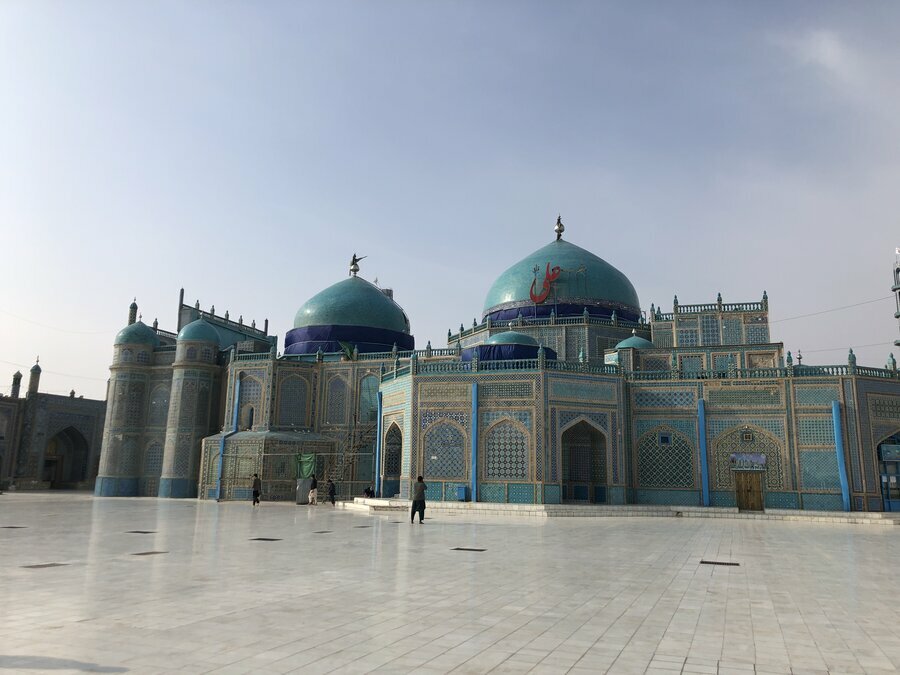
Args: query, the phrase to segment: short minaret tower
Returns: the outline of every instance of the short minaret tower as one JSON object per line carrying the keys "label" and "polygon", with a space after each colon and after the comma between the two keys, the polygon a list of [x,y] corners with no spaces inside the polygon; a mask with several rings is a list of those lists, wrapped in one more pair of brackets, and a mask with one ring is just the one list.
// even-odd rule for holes
{"label": "short minaret tower", "polygon": [[216,357],[219,349],[219,336],[214,326],[202,318],[186,325],[178,332],[161,472],[157,497],[178,498],[197,497],[202,439],[214,432],[212,427],[217,421],[213,412],[217,405],[215,396],[218,389]]}
{"label": "short minaret tower", "polygon": [[22,376],[22,372],[16,371],[13,376],[11,390],[11,398],[19,398]]}
{"label": "short minaret tower", "polygon": [[29,397],[38,393],[42,369],[39,364],[39,357],[37,357],[35,365],[30,370],[30,375],[27,393],[28,398]]}
{"label": "short minaret tower", "polygon": [[140,492],[140,474],[142,462],[142,446],[146,400],[149,394],[152,352],[160,344],[156,333],[136,317],[137,306],[134,302],[130,309],[129,324],[116,335],[113,347],[113,360],[110,366],[110,377],[107,390],[107,403],[98,474],[93,493],[98,496],[138,496]]}
{"label": "short minaret tower", "polygon": [[135,297],[129,308],[128,326],[136,323],[137,319],[138,306],[136,302],[136,298]]}

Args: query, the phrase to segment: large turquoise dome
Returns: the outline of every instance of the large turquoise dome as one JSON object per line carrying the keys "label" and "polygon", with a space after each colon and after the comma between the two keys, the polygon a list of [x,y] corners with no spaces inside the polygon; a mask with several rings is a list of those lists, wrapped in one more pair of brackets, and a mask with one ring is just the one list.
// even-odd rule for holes
{"label": "large turquoise dome", "polygon": [[361,352],[390,351],[396,343],[398,349],[412,349],[414,344],[407,315],[399,305],[381,289],[360,277],[353,275],[323,290],[304,303],[296,313],[293,328],[285,337],[285,353],[313,353],[320,349],[325,352],[334,352],[355,347]]}
{"label": "large turquoise dome", "polygon": [[607,262],[590,252],[565,240],[558,239],[514,264],[500,275],[489,290],[484,305],[483,316],[497,320],[514,319],[520,312],[525,318],[547,316],[553,311],[557,317],[581,315],[586,309],[593,316],[610,316],[614,310],[619,318],[636,321],[640,318],[640,303],[634,287],[625,275]]}
{"label": "large turquoise dome", "polygon": [[159,346],[160,341],[155,331],[141,321],[138,321],[125,327],[117,334],[114,343],[115,345],[132,344],[140,344],[155,347]]}

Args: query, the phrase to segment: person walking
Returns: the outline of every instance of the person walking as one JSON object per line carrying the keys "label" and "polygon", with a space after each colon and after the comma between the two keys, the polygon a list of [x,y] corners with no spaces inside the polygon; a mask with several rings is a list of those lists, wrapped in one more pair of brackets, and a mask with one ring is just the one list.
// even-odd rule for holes
{"label": "person walking", "polygon": [[427,486],[423,481],[423,477],[420,475],[413,487],[412,501],[411,518],[410,522],[413,523],[415,515],[418,511],[419,517],[419,524],[422,524],[424,520],[425,503],[425,494]]}
{"label": "person walking", "polygon": [[310,489],[308,495],[308,500],[310,505],[317,505],[317,482],[316,475],[312,473],[311,480]]}
{"label": "person walking", "polygon": [[327,481],[327,495],[329,500],[333,506],[335,506],[336,486],[333,481],[329,478]]}
{"label": "person walking", "polygon": [[252,505],[257,507],[260,503],[261,487],[261,481],[257,473],[253,475],[252,492],[253,498]]}

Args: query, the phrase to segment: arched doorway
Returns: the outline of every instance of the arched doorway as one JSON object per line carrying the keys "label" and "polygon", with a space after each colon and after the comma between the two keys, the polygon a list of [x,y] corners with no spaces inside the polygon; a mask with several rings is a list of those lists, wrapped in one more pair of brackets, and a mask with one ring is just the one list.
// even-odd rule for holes
{"label": "arched doorway", "polygon": [[397,424],[391,424],[384,438],[384,454],[382,495],[386,497],[392,497],[400,492],[400,482],[402,455],[402,432]]}
{"label": "arched doorway", "polygon": [[880,442],[877,446],[877,455],[880,469],[879,473],[883,510],[893,512],[900,511],[900,430]]}
{"label": "arched doorway", "polygon": [[606,439],[604,433],[583,420],[564,431],[561,438],[562,456],[562,497],[564,502],[575,503],[604,503],[606,499]]}
{"label": "arched doorway", "polygon": [[67,427],[49,439],[45,448],[42,475],[42,481],[49,484],[50,489],[75,489],[81,487],[87,478],[89,451],[88,443],[82,434],[73,427]]}

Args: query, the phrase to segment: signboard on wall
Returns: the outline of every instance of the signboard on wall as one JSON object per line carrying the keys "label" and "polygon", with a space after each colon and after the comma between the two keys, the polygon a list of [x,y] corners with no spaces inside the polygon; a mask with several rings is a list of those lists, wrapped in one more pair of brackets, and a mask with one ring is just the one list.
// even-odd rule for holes
{"label": "signboard on wall", "polygon": [[730,462],[733,470],[751,470],[764,471],[766,468],[766,455],[762,453],[750,453],[738,452],[730,454]]}

